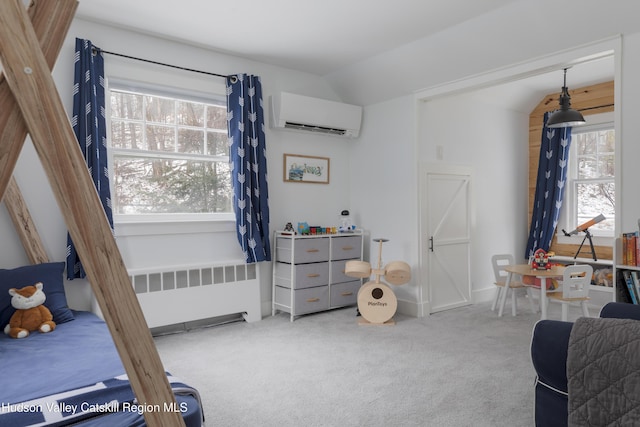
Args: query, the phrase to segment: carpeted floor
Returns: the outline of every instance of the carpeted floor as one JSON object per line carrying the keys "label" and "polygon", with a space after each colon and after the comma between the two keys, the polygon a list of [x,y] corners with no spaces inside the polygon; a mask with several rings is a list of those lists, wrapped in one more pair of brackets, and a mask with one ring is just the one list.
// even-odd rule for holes
{"label": "carpeted floor", "polygon": [[[501,318],[485,303],[442,312],[420,319],[397,315],[395,326],[358,325],[355,307],[299,317],[292,323],[284,313],[253,323],[239,322],[154,338],[166,370],[201,391],[207,427],[246,426],[473,426],[533,426],[533,390],[534,374],[529,355],[531,331],[539,316],[527,311],[528,305],[523,301],[517,317],[508,314]],[[549,317],[559,319],[559,305],[551,304]],[[579,315],[578,308],[569,311],[573,319]]]}

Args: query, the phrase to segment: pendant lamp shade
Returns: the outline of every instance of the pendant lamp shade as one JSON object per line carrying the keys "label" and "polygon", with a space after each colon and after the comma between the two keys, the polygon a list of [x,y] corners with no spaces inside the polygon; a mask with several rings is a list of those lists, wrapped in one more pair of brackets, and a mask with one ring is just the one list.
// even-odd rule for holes
{"label": "pendant lamp shade", "polygon": [[557,128],[578,126],[586,123],[586,122],[582,114],[578,111],[571,108],[570,96],[566,84],[566,74],[567,70],[565,67],[564,72],[564,85],[559,99],[560,109],[551,114],[546,124],[546,127],[551,128]]}

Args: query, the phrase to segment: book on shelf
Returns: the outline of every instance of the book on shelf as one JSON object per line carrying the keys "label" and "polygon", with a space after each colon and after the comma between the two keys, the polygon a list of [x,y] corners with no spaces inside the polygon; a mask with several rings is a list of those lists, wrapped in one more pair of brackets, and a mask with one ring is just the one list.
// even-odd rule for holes
{"label": "book on shelf", "polygon": [[622,235],[622,264],[625,265],[636,266],[640,265],[639,261],[640,261],[640,234],[637,230],[636,232],[624,233]]}
{"label": "book on shelf", "polygon": [[639,271],[630,271],[632,280],[636,294],[638,302],[640,303],[640,278],[638,272]]}
{"label": "book on shelf", "polygon": [[638,303],[638,294],[635,288],[635,287],[631,273],[631,271],[627,270],[623,270],[622,273],[627,289],[629,293],[630,299],[632,303],[637,305]]}
{"label": "book on shelf", "polygon": [[625,280],[621,271],[616,274],[616,279],[617,283],[615,287],[616,297],[616,301],[626,303],[632,303],[631,298],[628,291]]}

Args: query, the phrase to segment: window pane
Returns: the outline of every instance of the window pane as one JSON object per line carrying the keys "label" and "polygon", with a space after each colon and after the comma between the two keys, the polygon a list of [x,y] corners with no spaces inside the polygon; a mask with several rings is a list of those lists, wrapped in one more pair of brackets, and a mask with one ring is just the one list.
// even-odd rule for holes
{"label": "window pane", "polygon": [[146,120],[157,123],[175,123],[175,104],[173,100],[154,96],[146,96]]}
{"label": "window pane", "polygon": [[174,213],[229,212],[231,205],[231,189],[229,165],[227,162],[203,162],[163,159],[147,159],[131,158],[116,156],[114,160],[114,168],[116,179],[114,193],[116,214]]}
{"label": "window pane", "polygon": [[[134,94],[123,91],[112,90],[110,94],[111,148],[119,149],[114,154],[114,212],[118,214],[167,213],[231,212],[232,192],[228,160],[226,106],[223,96],[213,99],[211,104],[164,96],[145,94]],[[186,160],[179,157],[183,154],[194,154],[212,156],[210,160]],[[148,157],[142,157],[139,151],[155,152]],[[137,150],[132,154],[127,154],[125,150]]]}
{"label": "window pane", "polygon": [[116,92],[111,93],[111,117],[120,118],[125,118],[138,120],[142,120],[143,102],[143,96],[138,94]]}
{"label": "window pane", "polygon": [[615,171],[614,154],[608,155],[603,155],[599,157],[598,166],[598,175],[601,177],[615,177]]}
{"label": "window pane", "polygon": [[615,131],[610,129],[608,130],[603,130],[579,133],[572,136],[575,140],[578,159],[578,179],[596,179],[602,177],[611,177],[615,176],[614,158],[615,148]]}
{"label": "window pane", "polygon": [[598,133],[598,150],[600,154],[615,153],[615,130],[604,130],[599,132]]}
{"label": "window pane", "polygon": [[595,154],[597,146],[593,131],[587,133],[579,133],[572,136],[577,143],[577,153],[580,157],[580,155],[591,154]]}
{"label": "window pane", "polygon": [[572,129],[572,150],[575,150],[575,160],[571,157],[570,162],[576,162],[575,166],[571,168],[573,184],[567,187],[568,193],[567,197],[571,200],[570,206],[575,207],[575,215],[568,220],[574,226],[579,226],[601,214],[605,216],[605,220],[591,227],[591,231],[604,236],[612,236],[614,231],[615,213],[614,187],[615,167],[615,133],[612,123],[600,123],[589,128],[589,126]]}
{"label": "window pane", "polygon": [[228,144],[228,137],[227,133],[215,132],[208,132],[207,135],[208,155],[227,156],[229,155]]}
{"label": "window pane", "polygon": [[606,230],[610,231],[614,229],[615,211],[615,186],[613,182],[607,182],[605,183],[576,183],[576,188],[578,196],[577,201],[577,225],[580,225],[601,214],[605,216],[606,220],[596,225],[592,226],[594,230]]}
{"label": "window pane", "polygon": [[203,154],[204,148],[204,131],[179,128],[178,131],[178,151],[182,153],[194,153]]}
{"label": "window pane", "polygon": [[184,125],[202,127],[204,126],[204,104],[190,102],[184,101],[177,101],[176,105],[177,109],[177,119],[176,123],[180,125]]}
{"label": "window pane", "polygon": [[147,125],[147,136],[148,150],[157,151],[164,151],[175,152],[175,131],[173,127]]}
{"label": "window pane", "polygon": [[597,160],[596,156],[582,156],[578,158],[578,179],[594,179],[599,177]]}
{"label": "window pane", "polygon": [[226,106],[211,106],[211,105],[207,107],[207,127],[215,129],[227,129],[227,115]]}
{"label": "window pane", "polygon": [[147,149],[142,133],[142,125],[138,123],[126,121],[120,121],[112,120],[111,125],[111,145],[116,148],[135,149],[139,149],[143,150]]}

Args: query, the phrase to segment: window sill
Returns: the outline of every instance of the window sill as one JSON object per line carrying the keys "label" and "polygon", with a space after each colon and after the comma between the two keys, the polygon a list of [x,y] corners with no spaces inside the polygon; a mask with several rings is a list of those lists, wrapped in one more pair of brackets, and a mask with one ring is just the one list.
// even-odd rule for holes
{"label": "window sill", "polygon": [[114,218],[115,237],[155,235],[164,235],[231,232],[235,231],[235,220],[232,214],[224,214],[215,219],[208,217],[203,218],[191,217],[178,218],[174,217],[169,218],[157,217]]}

